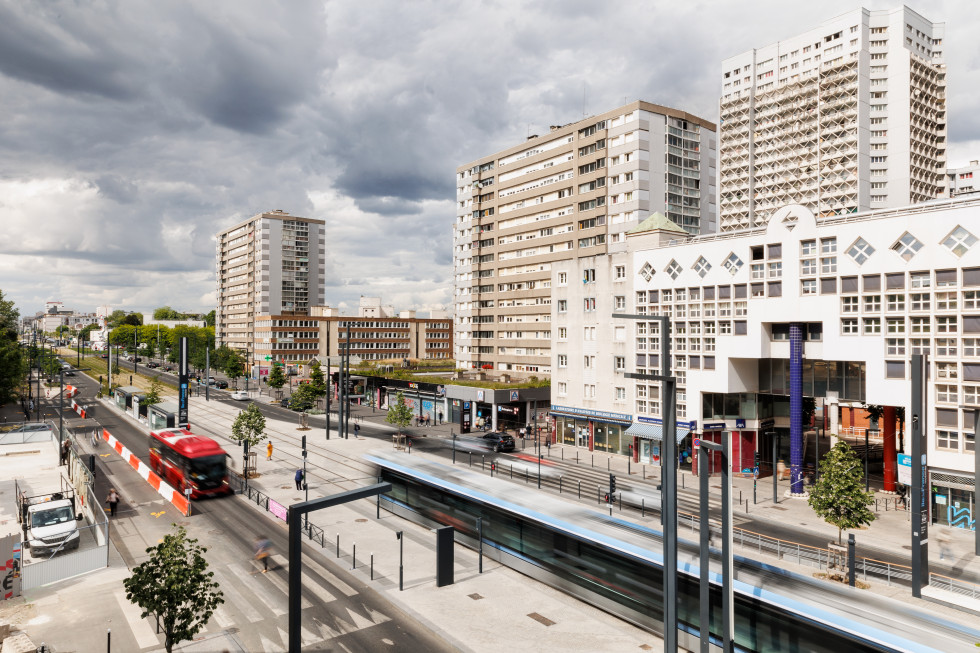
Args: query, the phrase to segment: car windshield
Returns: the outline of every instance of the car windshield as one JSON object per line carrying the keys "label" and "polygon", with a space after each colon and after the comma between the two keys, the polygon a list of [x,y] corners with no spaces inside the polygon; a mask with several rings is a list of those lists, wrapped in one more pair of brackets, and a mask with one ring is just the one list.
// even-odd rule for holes
{"label": "car windshield", "polygon": [[210,480],[215,481],[220,480],[224,477],[226,468],[225,456],[219,455],[190,459],[188,462],[188,474],[190,478],[196,481]]}
{"label": "car windshield", "polygon": [[512,436],[504,434],[500,436],[500,439],[504,441],[509,441],[513,439]]}
{"label": "car windshield", "polygon": [[31,523],[33,528],[50,526],[58,524],[72,521],[73,517],[73,509],[69,506],[64,506],[45,510],[39,510],[32,514]]}

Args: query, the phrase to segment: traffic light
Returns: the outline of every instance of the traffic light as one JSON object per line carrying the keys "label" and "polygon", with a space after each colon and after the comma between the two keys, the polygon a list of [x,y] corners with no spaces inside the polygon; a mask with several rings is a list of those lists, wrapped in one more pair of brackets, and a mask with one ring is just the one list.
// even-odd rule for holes
{"label": "traffic light", "polygon": [[613,474],[609,474],[609,487],[611,495],[615,494],[616,490],[616,476]]}
{"label": "traffic light", "polygon": [[303,435],[301,439],[302,455],[303,459],[307,457],[306,436],[307,435]]}
{"label": "traffic light", "polygon": [[760,463],[760,455],[758,451],[757,450],[754,454],[754,467],[758,468]]}

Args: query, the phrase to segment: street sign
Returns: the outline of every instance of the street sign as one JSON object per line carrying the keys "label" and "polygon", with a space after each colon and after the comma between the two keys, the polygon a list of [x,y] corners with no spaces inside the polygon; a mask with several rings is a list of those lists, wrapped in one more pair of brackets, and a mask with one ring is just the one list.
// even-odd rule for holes
{"label": "street sign", "polygon": [[264,357],[264,360],[268,361],[272,360],[271,356],[268,356],[268,355]]}
{"label": "street sign", "polygon": [[746,420],[744,419],[736,419],[736,428],[738,429],[742,429],[746,428]]}
{"label": "street sign", "polygon": [[911,485],[912,471],[912,465],[911,456],[906,454],[897,454],[898,476],[898,482],[905,485]]}
{"label": "street sign", "polygon": [[753,474],[757,479],[759,475],[759,468],[757,465],[753,470]]}
{"label": "street sign", "polygon": [[693,440],[693,447],[696,448],[700,446],[700,438],[696,438],[696,436]]}

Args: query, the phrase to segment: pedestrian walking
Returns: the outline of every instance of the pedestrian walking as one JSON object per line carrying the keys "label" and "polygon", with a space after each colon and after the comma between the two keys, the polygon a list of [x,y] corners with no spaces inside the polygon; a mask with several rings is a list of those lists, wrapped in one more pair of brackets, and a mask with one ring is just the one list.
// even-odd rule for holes
{"label": "pedestrian walking", "polygon": [[109,506],[110,512],[110,517],[114,517],[116,514],[118,504],[120,501],[120,496],[114,488],[110,488],[110,491],[107,497],[106,501]]}
{"label": "pedestrian walking", "polygon": [[67,437],[63,442],[62,446],[60,462],[61,465],[64,465],[68,463],[70,456],[70,449],[71,445],[70,441]]}
{"label": "pedestrian walking", "polygon": [[442,411],[438,411],[437,416],[437,425],[442,423],[443,421],[443,415]]}
{"label": "pedestrian walking", "polygon": [[519,430],[519,437],[523,440],[526,436],[526,431],[525,427],[521,427]]}
{"label": "pedestrian walking", "polygon": [[360,428],[360,426],[356,421],[354,427],[355,437],[358,437]]}
{"label": "pedestrian walking", "polygon": [[267,573],[268,569],[268,561],[271,551],[271,542],[261,535],[255,542],[254,546],[255,552],[255,560],[261,560],[263,566],[262,573]]}
{"label": "pedestrian walking", "polygon": [[302,490],[305,476],[304,471],[300,468],[298,468],[295,473],[294,478],[297,491],[298,490]]}
{"label": "pedestrian walking", "polygon": [[270,439],[267,445],[267,461],[271,461],[273,453],[273,444]]}
{"label": "pedestrian walking", "polygon": [[944,559],[946,555],[950,553],[949,548],[950,541],[949,537],[946,533],[940,532],[937,536],[937,542],[939,546],[940,560]]}

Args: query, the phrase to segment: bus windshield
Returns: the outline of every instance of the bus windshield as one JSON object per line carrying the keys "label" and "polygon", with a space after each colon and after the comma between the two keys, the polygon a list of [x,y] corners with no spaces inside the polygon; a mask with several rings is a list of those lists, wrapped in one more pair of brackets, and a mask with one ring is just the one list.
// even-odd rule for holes
{"label": "bus windshield", "polygon": [[220,482],[224,478],[226,471],[225,455],[214,455],[197,458],[188,459],[187,471],[188,475],[191,480],[199,483],[208,481],[215,482]]}

